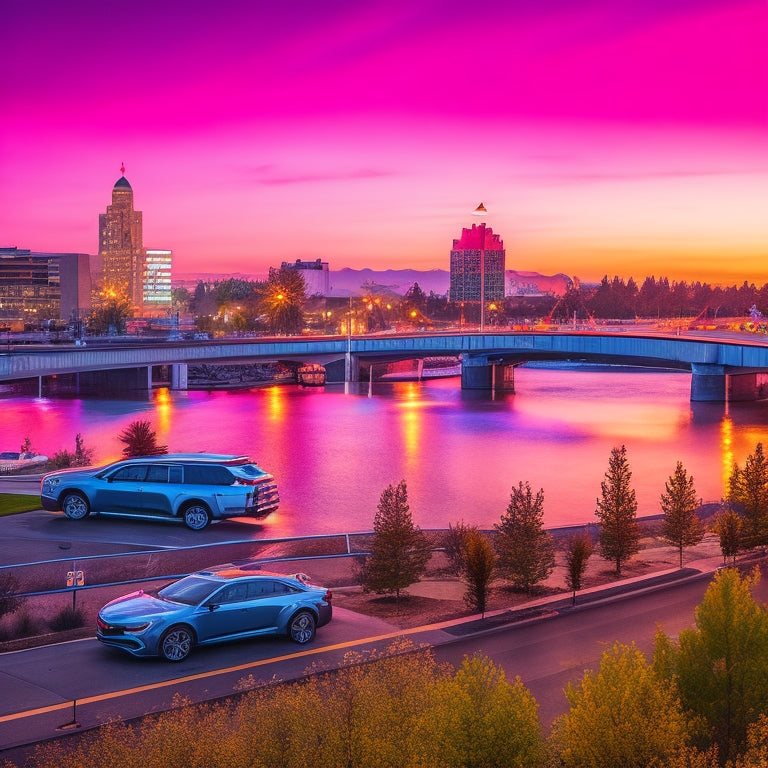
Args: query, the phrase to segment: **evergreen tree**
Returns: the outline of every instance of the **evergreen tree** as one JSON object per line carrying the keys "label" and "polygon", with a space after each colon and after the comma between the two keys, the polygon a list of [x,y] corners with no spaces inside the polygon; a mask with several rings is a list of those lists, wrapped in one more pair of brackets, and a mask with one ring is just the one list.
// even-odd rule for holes
{"label": "evergreen tree", "polygon": [[601,485],[601,497],[597,499],[596,515],[600,522],[599,544],[602,558],[615,561],[617,575],[621,574],[621,565],[639,551],[639,530],[636,517],[637,505],[635,490],[630,486],[631,473],[626,455],[626,448],[623,444],[620,448],[613,448],[609,461],[609,468]]}
{"label": "evergreen tree", "polygon": [[748,456],[742,470],[735,463],[729,482],[729,502],[744,516],[743,544],[745,549],[768,544],[768,463],[764,454],[762,443],[758,443],[754,453]]}
{"label": "evergreen tree", "polygon": [[551,534],[543,529],[543,492],[541,488],[534,497],[530,484],[521,482],[517,486],[512,488],[509,505],[505,514],[501,516],[500,522],[494,526],[498,534],[495,544],[497,550],[499,571],[512,582],[514,587],[530,593],[532,586],[546,579],[554,568],[554,544]]}
{"label": "evergreen tree", "polygon": [[152,428],[150,421],[146,420],[137,420],[132,422],[118,435],[118,439],[125,445],[122,452],[125,458],[160,455],[168,453],[168,448],[164,445],[158,445],[156,432]]}
{"label": "evergreen tree", "polygon": [[420,579],[425,570],[431,556],[430,546],[422,531],[414,525],[408,503],[406,481],[402,480],[396,485],[389,485],[382,494],[374,521],[374,535],[370,553],[361,566],[357,577],[365,592],[374,592],[378,594],[394,594],[398,599],[402,590]]}
{"label": "evergreen tree", "polygon": [[666,492],[661,495],[660,504],[664,515],[661,534],[666,541],[678,549],[680,569],[683,565],[683,551],[686,546],[692,546],[700,543],[704,535],[704,527],[696,512],[698,505],[697,498],[692,476],[689,477],[682,463],[678,461],[674,473],[666,482]]}
{"label": "evergreen tree", "polygon": [[568,543],[568,548],[566,554],[566,574],[565,579],[567,587],[572,590],[572,604],[576,603],[576,592],[582,588],[582,579],[587,566],[588,560],[593,551],[592,541],[588,534],[582,533],[571,538]]}

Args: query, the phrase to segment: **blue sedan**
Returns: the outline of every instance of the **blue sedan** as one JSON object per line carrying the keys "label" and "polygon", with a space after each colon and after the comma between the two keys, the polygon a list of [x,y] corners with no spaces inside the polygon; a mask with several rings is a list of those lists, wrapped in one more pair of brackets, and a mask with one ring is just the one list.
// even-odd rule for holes
{"label": "blue sedan", "polygon": [[154,595],[138,591],[111,601],[100,610],[97,619],[97,639],[106,645],[119,648],[135,656],[159,656],[174,663],[185,659],[196,645],[206,645],[266,635],[284,635],[300,645],[314,640],[316,629],[332,621],[331,590],[311,584],[304,574],[285,575],[261,571],[257,563],[239,564],[230,564],[191,574],[162,588]]}

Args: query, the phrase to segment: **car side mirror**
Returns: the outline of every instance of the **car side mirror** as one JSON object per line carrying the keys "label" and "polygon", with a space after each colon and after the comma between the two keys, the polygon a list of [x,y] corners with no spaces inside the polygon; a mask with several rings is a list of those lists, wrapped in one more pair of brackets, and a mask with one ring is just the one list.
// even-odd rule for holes
{"label": "car side mirror", "polygon": [[219,605],[214,603],[210,603],[212,604],[208,604],[209,613],[210,612],[212,612],[219,608]]}

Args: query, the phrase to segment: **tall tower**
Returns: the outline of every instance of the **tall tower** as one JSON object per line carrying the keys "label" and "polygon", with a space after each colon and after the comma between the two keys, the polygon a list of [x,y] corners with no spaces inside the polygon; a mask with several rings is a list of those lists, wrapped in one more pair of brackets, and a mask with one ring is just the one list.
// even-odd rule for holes
{"label": "tall tower", "polygon": [[123,165],[120,170],[123,174],[115,183],[112,192],[112,204],[107,206],[106,214],[99,214],[99,254],[103,271],[103,289],[129,298],[138,313],[142,311],[142,280],[145,258],[142,233],[142,212],[134,210],[133,190],[124,175],[125,169]]}
{"label": "tall tower", "polygon": [[456,302],[488,303],[494,301],[503,301],[505,290],[505,252],[503,242],[486,224],[473,224],[471,228],[463,228],[461,238],[453,240],[453,247],[450,253],[450,300]]}

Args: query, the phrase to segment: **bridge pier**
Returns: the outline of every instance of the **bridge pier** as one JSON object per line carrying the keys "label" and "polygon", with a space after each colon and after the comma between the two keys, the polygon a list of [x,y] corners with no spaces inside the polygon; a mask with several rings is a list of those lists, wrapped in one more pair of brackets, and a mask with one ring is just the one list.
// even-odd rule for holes
{"label": "bridge pier", "polygon": [[185,362],[171,365],[171,390],[177,390],[184,391],[188,389],[188,366]]}
{"label": "bridge pier", "polygon": [[353,354],[348,352],[345,357],[345,382],[358,382],[360,379],[360,369],[358,355]]}
{"label": "bridge pier", "polygon": [[712,364],[692,363],[691,392],[690,400],[697,402],[725,402],[727,398],[727,376],[723,365]]}
{"label": "bridge pier", "polygon": [[497,356],[489,355],[469,356],[464,354],[462,361],[461,388],[482,390],[514,392],[514,364],[506,363]]}

